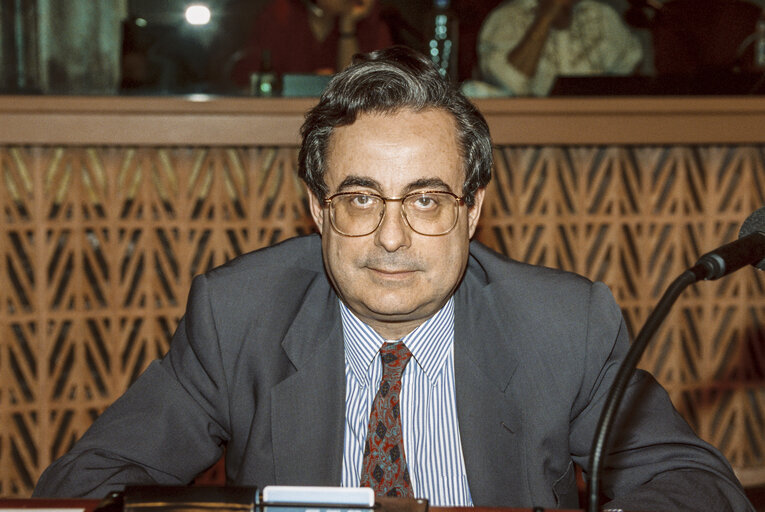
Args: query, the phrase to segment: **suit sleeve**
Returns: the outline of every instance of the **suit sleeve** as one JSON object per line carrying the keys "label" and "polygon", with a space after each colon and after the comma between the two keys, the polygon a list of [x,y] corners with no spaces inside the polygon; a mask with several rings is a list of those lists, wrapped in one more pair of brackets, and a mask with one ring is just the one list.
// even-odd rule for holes
{"label": "suit sleeve", "polygon": [[79,497],[100,498],[127,485],[146,484],[178,485],[187,484],[199,473],[217,461],[228,438],[228,392],[216,331],[215,320],[209,298],[207,276],[198,276],[193,283],[186,312],[173,337],[169,351],[161,361],[154,361],[127,391],[99,417],[70,451],[56,461],[43,473],[34,491],[34,497]]}
{"label": "suit sleeve", "polygon": [[[606,507],[628,510],[685,510],[746,511],[753,510],[727,461],[716,449],[699,438],[674,408],[666,391],[646,372],[638,370],[630,381],[614,424],[601,478],[603,492],[612,500]],[[618,368],[629,347],[628,334],[620,311],[605,285],[596,282],[590,296],[587,341],[583,382],[572,415],[570,430],[570,445],[575,461],[586,470],[589,466],[589,453],[601,411]]]}

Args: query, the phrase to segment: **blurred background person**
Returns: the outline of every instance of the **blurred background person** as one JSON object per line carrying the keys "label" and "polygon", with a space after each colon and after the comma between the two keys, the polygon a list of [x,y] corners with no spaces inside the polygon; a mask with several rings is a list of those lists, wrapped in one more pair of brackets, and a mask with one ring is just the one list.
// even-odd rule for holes
{"label": "blurred background person", "polygon": [[380,8],[375,0],[271,0],[256,18],[246,48],[234,57],[232,78],[237,85],[246,86],[249,82],[249,74],[267,69],[281,76],[287,73],[331,74],[340,70],[348,64],[354,54],[360,51],[365,52],[390,46],[392,42],[389,28],[380,15]]}
{"label": "blurred background person", "polygon": [[489,14],[480,32],[478,42],[478,55],[481,77],[490,85],[467,84],[466,93],[474,95],[546,96],[552,88],[558,76],[607,75],[629,75],[636,69],[643,56],[642,45],[611,6],[592,0],[511,0],[497,7]]}

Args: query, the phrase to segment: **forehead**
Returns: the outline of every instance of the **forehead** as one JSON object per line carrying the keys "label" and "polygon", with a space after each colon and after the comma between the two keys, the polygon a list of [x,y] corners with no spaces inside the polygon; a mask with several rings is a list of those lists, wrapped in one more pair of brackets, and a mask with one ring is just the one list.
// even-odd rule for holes
{"label": "forehead", "polygon": [[404,110],[388,114],[371,113],[359,115],[353,124],[335,128],[329,140],[325,181],[331,193],[337,191],[337,187],[350,176],[364,178],[379,184],[381,191],[388,193],[398,193],[413,182],[425,180],[439,180],[445,183],[454,191],[461,191],[464,175],[462,155],[459,148],[456,123],[452,115],[444,110],[432,109],[419,112]]}

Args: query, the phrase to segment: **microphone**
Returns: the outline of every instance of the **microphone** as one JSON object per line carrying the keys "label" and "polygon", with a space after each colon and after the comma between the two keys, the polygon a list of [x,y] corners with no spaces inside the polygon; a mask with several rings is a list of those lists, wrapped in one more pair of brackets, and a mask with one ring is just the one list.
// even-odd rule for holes
{"label": "microphone", "polygon": [[765,271],[765,207],[761,207],[750,215],[742,225],[738,240],[725,245],[702,256],[694,266],[684,272],[672,282],[648,318],[629,349],[617,372],[604,404],[596,430],[590,454],[588,489],[588,512],[599,512],[600,475],[604,462],[604,454],[614,420],[628,383],[649,341],[669,312],[671,307],[686,287],[700,280],[715,280],[750,264]]}
{"label": "microphone", "polygon": [[761,207],[750,215],[742,225],[739,234],[739,239],[703,255],[690,270],[697,276],[698,280],[715,280],[736,271],[745,266],[750,264],[761,270],[765,270],[765,207]]}

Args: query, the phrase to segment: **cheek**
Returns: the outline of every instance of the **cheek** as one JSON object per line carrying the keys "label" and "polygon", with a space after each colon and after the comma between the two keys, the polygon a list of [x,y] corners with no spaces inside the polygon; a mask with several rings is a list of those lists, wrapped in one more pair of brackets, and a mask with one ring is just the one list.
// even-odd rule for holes
{"label": "cheek", "polygon": [[437,247],[433,247],[429,253],[428,260],[428,267],[430,271],[428,274],[428,280],[434,287],[447,289],[454,286],[455,282],[462,273],[468,254],[468,246],[467,242],[458,243],[455,239],[449,241],[445,240]]}
{"label": "cheek", "polygon": [[357,262],[361,255],[358,249],[353,243],[354,239],[344,239],[333,234],[323,235],[327,237],[324,246],[324,251],[325,261],[334,281],[340,281],[350,280],[353,273],[358,270]]}

